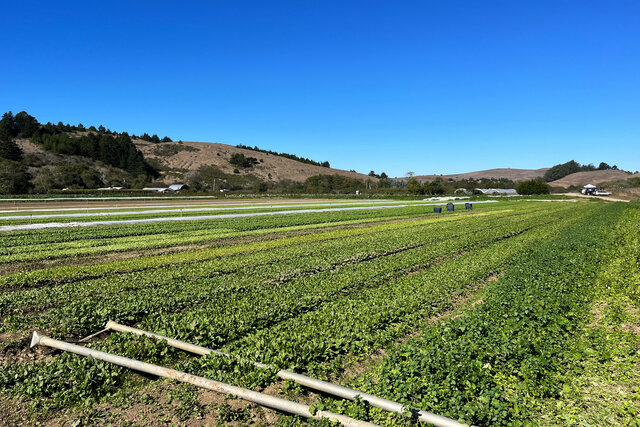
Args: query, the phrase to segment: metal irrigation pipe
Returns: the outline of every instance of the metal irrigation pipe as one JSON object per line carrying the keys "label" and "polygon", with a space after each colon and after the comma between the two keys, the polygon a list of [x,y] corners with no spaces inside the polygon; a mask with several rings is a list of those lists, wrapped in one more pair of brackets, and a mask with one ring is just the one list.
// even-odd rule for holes
{"label": "metal irrigation pipe", "polygon": [[[414,408],[404,406],[400,403],[356,390],[313,378],[286,370],[279,370],[272,366],[258,362],[246,361],[259,368],[274,370],[277,376],[284,379],[289,379],[308,388],[346,399],[355,400],[357,396],[375,407],[388,411],[402,414],[408,412],[416,416],[419,421],[430,423],[437,427],[461,427],[466,425],[449,418]],[[214,354],[244,360],[238,357],[230,354],[196,345],[128,326],[109,320],[104,329],[122,332],[126,332],[158,339],[165,340],[171,346],[189,352],[200,355]]]}
{"label": "metal irrigation pipe", "polygon": [[141,372],[192,384],[196,386],[220,393],[233,395],[242,399],[281,411],[309,418],[324,418],[339,422],[344,425],[356,427],[377,426],[374,424],[357,420],[346,416],[326,411],[319,410],[312,414],[310,406],[273,396],[223,383],[171,369],[108,353],[57,340],[41,335],[34,331],[31,343],[31,347],[42,345],[115,364]]}

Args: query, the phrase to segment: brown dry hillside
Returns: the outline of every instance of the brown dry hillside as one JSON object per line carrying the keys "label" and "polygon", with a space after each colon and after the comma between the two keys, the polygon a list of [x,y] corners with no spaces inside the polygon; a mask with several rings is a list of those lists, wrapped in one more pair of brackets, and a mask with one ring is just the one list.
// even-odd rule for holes
{"label": "brown dry hillside", "polygon": [[285,179],[301,182],[312,176],[320,174],[334,174],[364,180],[372,178],[367,175],[338,169],[327,168],[304,163],[283,157],[218,143],[196,142],[176,142],[155,144],[136,139],[135,143],[147,159],[157,159],[167,170],[163,172],[161,180],[167,183],[174,182],[181,179],[184,173],[197,169],[201,166],[210,165],[216,166],[226,173],[232,173],[235,167],[229,163],[230,157],[237,152],[249,157],[256,157],[260,162],[252,168],[241,170],[241,174],[250,174],[266,181],[270,180],[277,181]]}
{"label": "brown dry hillside", "polygon": [[542,177],[549,168],[533,169],[523,169],[501,168],[492,169],[465,173],[445,175],[422,175],[414,177],[420,182],[431,181],[439,177],[446,181],[450,179],[454,180],[479,179],[485,178],[490,179],[508,179],[514,181],[520,181]]}
{"label": "brown dry hillside", "polygon": [[617,170],[598,170],[596,171],[592,171],[578,172],[568,175],[563,178],[550,182],[549,185],[556,187],[563,187],[567,188],[572,185],[581,187],[587,184],[597,185],[606,182],[640,176],[640,174],[631,174]]}

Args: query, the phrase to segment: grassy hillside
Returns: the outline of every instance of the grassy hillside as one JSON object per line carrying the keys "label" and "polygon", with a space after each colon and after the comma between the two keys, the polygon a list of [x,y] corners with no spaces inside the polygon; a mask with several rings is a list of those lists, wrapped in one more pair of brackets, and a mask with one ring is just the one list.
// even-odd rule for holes
{"label": "grassy hillside", "polygon": [[472,180],[487,179],[491,179],[496,180],[505,179],[516,182],[533,179],[541,178],[549,168],[533,169],[523,169],[501,168],[497,168],[495,169],[483,170],[479,171],[455,174],[443,175],[420,175],[415,177],[419,182],[432,181],[437,178],[441,178],[446,181],[451,180],[456,181],[474,179]]}
{"label": "grassy hillside", "polygon": [[[240,148],[225,144],[201,142],[171,142],[156,144],[137,139],[135,143],[138,148],[151,163],[157,166],[161,174],[161,181],[169,183],[184,179],[186,173],[197,170],[204,166],[214,166],[226,174],[233,174],[236,168],[239,175],[247,175],[266,182],[277,182],[283,180],[302,182],[312,176],[329,174],[364,180],[373,179],[364,174],[309,164],[276,155]],[[247,158],[256,158],[258,162],[250,167],[240,167],[231,163],[231,157],[235,154],[241,154]]]}
{"label": "grassy hillside", "polygon": [[640,176],[640,174],[631,174],[627,172],[619,170],[597,170],[593,171],[578,172],[568,175],[563,178],[548,183],[554,187],[562,187],[567,188],[571,186],[577,186],[581,187],[587,184],[597,185],[606,182],[630,178],[636,176]]}
{"label": "grassy hillside", "polygon": [[15,115],[10,112],[5,113],[0,121],[0,194],[49,193],[64,190],[88,190],[111,186],[139,189],[145,186],[160,186],[180,182],[186,183],[197,191],[214,191],[225,189],[258,192],[272,191],[284,193],[301,192],[349,193],[374,187],[379,178],[331,168],[328,162],[319,162],[292,154],[267,152],[254,148],[195,142],[174,142],[169,138],[145,133],[140,136],[130,135],[126,132],[114,132],[104,127],[62,124],[40,123],[36,118],[23,111]]}

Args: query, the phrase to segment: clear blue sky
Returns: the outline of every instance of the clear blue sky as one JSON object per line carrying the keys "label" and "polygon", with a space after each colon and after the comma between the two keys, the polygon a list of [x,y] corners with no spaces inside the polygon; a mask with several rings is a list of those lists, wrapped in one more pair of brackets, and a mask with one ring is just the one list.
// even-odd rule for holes
{"label": "clear blue sky", "polygon": [[41,121],[104,125],[112,130],[167,135],[175,139],[243,144],[298,154],[345,169],[384,171],[393,176],[415,173],[453,173],[497,167],[539,168],[574,159],[582,163],[605,161],[632,170],[640,169],[640,1],[304,1],[279,1],[145,2],[113,1],[4,2],[0,16],[0,82],[0,110],[27,111]]}

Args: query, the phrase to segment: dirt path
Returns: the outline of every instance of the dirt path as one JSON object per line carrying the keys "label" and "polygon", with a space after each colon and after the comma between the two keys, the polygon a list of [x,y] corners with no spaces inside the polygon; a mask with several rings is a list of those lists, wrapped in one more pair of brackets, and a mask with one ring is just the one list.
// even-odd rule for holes
{"label": "dirt path", "polygon": [[584,198],[591,199],[595,198],[607,201],[624,202],[628,202],[631,200],[622,199],[609,196],[584,195],[580,193],[565,193],[562,195],[564,195],[572,197],[579,197]]}

